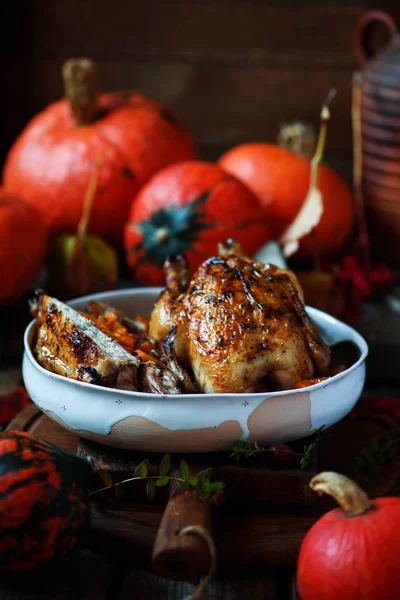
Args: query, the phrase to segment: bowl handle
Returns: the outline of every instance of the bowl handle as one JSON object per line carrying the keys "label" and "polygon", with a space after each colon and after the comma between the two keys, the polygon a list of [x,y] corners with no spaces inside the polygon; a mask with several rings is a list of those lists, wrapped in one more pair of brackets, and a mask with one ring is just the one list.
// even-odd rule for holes
{"label": "bowl handle", "polygon": [[373,55],[370,45],[371,39],[371,29],[374,24],[383,24],[389,31],[392,36],[399,32],[395,21],[390,15],[382,11],[369,11],[362,16],[358,23],[355,34],[355,50],[356,56],[361,66],[364,66]]}

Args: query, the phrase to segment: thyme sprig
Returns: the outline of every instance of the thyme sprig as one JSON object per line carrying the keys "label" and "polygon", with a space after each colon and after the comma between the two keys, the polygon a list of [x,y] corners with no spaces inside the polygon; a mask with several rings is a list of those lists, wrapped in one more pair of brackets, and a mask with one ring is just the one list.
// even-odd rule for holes
{"label": "thyme sprig", "polygon": [[146,480],[146,494],[149,501],[153,501],[156,493],[156,488],[164,487],[170,484],[172,481],[179,482],[178,493],[182,493],[192,488],[196,490],[196,498],[200,501],[205,501],[209,499],[215,499],[221,494],[224,487],[224,483],[220,481],[211,481],[211,468],[204,469],[191,478],[188,465],[185,459],[181,459],[179,473],[180,477],[170,476],[171,464],[170,455],[166,454],[163,458],[159,466],[159,471],[158,475],[149,475],[148,470],[149,460],[145,458],[136,468],[132,477],[126,479],[119,482],[113,483],[110,474],[104,471],[99,474],[107,485],[90,493],[90,497],[99,493],[124,484],[139,480]]}
{"label": "thyme sprig", "polygon": [[381,468],[385,466],[389,466],[396,455],[398,446],[400,442],[400,432],[397,432],[393,439],[380,438],[382,439],[373,438],[369,448],[362,448],[356,457],[353,467],[355,475],[362,479],[367,480],[372,476],[377,475],[381,472]]}
{"label": "thyme sprig", "polygon": [[273,446],[266,447],[261,445],[256,441],[253,443],[249,441],[244,442],[240,440],[235,446],[230,456],[238,461],[241,457],[248,458],[252,458],[260,454],[264,453],[287,455],[288,458],[293,457],[293,459],[298,458],[300,467],[303,471],[308,465],[313,453],[321,439],[326,434],[326,426],[324,425],[314,432],[311,442],[303,446],[303,452],[297,452],[290,448],[286,449],[277,449]]}
{"label": "thyme sprig", "polygon": [[300,467],[303,471],[308,465],[313,453],[317,447],[322,438],[326,435],[326,431],[325,424],[316,430],[311,441],[308,445],[304,445],[303,450],[303,455],[300,460]]}

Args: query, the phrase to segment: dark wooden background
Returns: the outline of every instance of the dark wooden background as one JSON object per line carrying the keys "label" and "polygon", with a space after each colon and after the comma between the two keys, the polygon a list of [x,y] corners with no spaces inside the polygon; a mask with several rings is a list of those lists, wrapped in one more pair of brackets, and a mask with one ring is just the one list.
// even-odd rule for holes
{"label": "dark wooden background", "polygon": [[279,124],[299,117],[316,125],[321,104],[330,88],[335,87],[338,93],[332,109],[333,117],[328,143],[328,159],[348,174],[351,161],[351,126],[350,122],[351,76],[357,65],[354,55],[353,37],[357,21],[365,10],[380,8],[400,18],[400,0],[363,1],[359,0],[317,0],[304,2],[292,0],[98,0],[2,0],[1,5],[2,41],[3,49],[1,57],[3,124],[0,145],[0,161],[12,142],[31,116],[62,95],[60,69],[63,61],[72,56],[87,55],[98,62],[101,85],[104,90],[136,88],[169,104],[185,122],[196,138],[205,157],[212,159],[229,146],[248,140],[275,140]]}

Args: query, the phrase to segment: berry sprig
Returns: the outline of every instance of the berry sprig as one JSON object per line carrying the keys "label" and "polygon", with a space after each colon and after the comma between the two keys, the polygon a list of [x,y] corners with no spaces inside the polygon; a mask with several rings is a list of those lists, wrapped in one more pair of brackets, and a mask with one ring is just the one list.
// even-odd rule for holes
{"label": "berry sprig", "polygon": [[315,431],[313,438],[309,444],[304,445],[303,452],[294,451],[291,447],[285,444],[277,444],[267,447],[262,446],[255,441],[254,443],[247,441],[248,442],[239,441],[234,448],[231,457],[238,460],[242,457],[247,458],[252,458],[260,454],[266,454],[278,464],[283,465],[288,465],[293,463],[298,459],[300,468],[304,470],[308,465],[313,453],[319,442],[325,433],[325,424]]}

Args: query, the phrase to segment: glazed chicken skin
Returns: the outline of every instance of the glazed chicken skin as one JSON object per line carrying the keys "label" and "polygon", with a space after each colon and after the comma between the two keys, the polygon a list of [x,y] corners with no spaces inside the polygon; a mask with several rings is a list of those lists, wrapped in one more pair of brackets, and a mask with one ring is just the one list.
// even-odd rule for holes
{"label": "glazed chicken skin", "polygon": [[164,266],[166,274],[166,286],[152,311],[149,329],[149,333],[152,338],[159,342],[163,342],[168,335],[172,327],[175,327],[174,351],[179,362],[186,367],[190,366],[188,342],[187,321],[186,306],[184,302],[189,278],[189,268],[186,259],[182,255],[166,260]]}
{"label": "glazed chicken skin", "polygon": [[150,335],[156,339],[164,337],[171,327],[175,325],[179,351],[178,358],[191,367],[198,389],[205,393],[241,393],[262,391],[271,387],[276,390],[294,389],[298,381],[326,373],[330,362],[330,351],[323,341],[316,327],[312,325],[304,307],[302,290],[293,272],[254,261],[245,256],[236,242],[231,241],[219,247],[219,256],[211,258],[200,266],[189,283],[186,292],[177,283],[182,266],[182,258],[178,262],[180,269],[174,271],[173,262],[166,266],[170,285],[160,298],[154,309],[150,325]]}

